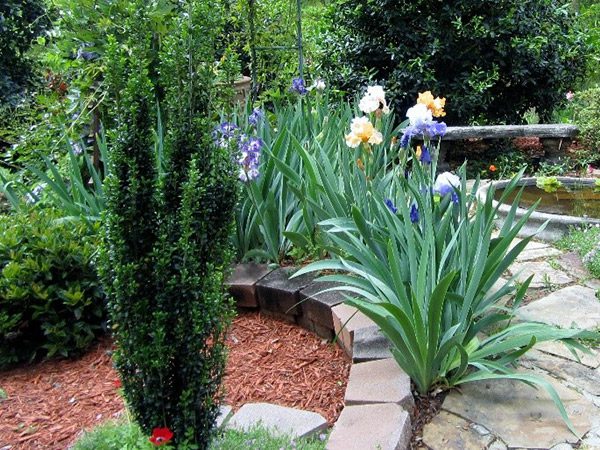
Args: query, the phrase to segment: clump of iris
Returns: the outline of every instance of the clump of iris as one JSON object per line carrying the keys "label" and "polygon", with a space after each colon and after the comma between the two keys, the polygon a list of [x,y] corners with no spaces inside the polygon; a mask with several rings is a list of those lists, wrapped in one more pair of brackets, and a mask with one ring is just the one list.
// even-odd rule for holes
{"label": "clump of iris", "polygon": [[240,167],[238,176],[241,181],[248,182],[256,179],[260,175],[259,168],[261,151],[264,145],[263,141],[259,138],[254,136],[249,136],[242,132],[238,126],[229,122],[223,122],[214,129],[213,134],[213,138],[216,145],[223,148],[235,148],[238,152],[237,162]]}

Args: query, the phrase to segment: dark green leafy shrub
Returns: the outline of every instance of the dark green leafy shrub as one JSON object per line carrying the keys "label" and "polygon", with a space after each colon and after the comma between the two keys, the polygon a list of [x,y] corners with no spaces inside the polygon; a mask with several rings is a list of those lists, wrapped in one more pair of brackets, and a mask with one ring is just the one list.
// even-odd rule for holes
{"label": "dark green leafy shrub", "polygon": [[[223,283],[230,260],[229,240],[237,190],[234,158],[227,149],[213,147],[208,118],[213,73],[210,64],[214,57],[214,44],[218,28],[214,9],[210,3],[192,0],[181,3],[185,13],[172,20],[178,31],[163,41],[158,60],[152,50],[153,39],[146,26],[154,5],[138,0],[128,21],[130,40],[122,47],[112,38],[108,50],[108,89],[116,102],[118,127],[109,150],[110,175],[106,182],[106,224],[102,258],[102,277],[108,295],[111,326],[117,346],[114,362],[120,374],[126,399],[134,417],[146,434],[156,427],[166,427],[173,431],[175,444],[207,448],[218,412],[225,358],[224,334],[231,316],[231,304],[225,294]],[[164,164],[157,164],[154,148],[156,93],[161,93],[161,108],[165,133],[156,133],[165,154]]]}
{"label": "dark green leafy shrub", "polygon": [[597,155],[600,150],[600,87],[595,87],[576,93],[573,102],[574,120],[580,131],[579,139],[585,150],[594,154],[599,158]]}
{"label": "dark green leafy shrub", "polygon": [[522,122],[523,114],[531,107],[535,107],[541,118],[545,119],[585,70],[588,49],[582,34],[571,28],[576,24],[568,7],[555,0],[453,0],[444,2],[425,0],[408,1],[374,0],[338,0],[332,9],[332,34],[329,40],[329,74],[338,85],[353,92],[363,87],[369,79],[381,81],[396,101],[396,110],[403,115],[418,92],[429,90],[447,98],[447,123],[488,122]]}
{"label": "dark green leafy shrub", "polygon": [[46,8],[44,0],[4,0],[0,5],[0,68],[0,106],[4,104],[15,105],[23,92],[30,84],[32,80],[32,71],[31,62],[28,58],[27,53],[36,37],[40,35],[49,25],[49,20],[46,14]]}
{"label": "dark green leafy shrub", "polygon": [[99,284],[93,261],[96,250],[96,242],[86,225],[63,222],[57,222],[58,214],[50,210],[39,209],[28,213],[18,213],[0,216],[0,367],[42,356],[62,355],[69,356],[83,350],[102,332],[105,318],[104,296]]}

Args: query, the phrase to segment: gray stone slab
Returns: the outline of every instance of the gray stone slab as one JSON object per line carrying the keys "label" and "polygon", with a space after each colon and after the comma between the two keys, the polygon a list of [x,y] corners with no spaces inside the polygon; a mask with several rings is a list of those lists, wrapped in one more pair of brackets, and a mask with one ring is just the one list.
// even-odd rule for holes
{"label": "gray stone slab", "polygon": [[339,344],[351,358],[353,354],[353,349],[354,337],[356,330],[376,326],[374,322],[355,308],[344,304],[340,304],[332,308],[334,328]]}
{"label": "gray stone slab", "polygon": [[333,341],[335,334],[332,328],[326,327],[308,318],[304,314],[297,317],[296,323],[302,327],[308,330],[329,341]]}
{"label": "gray stone slab", "polygon": [[[600,396],[600,372],[573,361],[554,356],[535,350],[530,350],[522,359],[522,364],[530,364],[543,369],[554,376],[568,381],[579,389],[581,389],[595,396]],[[600,414],[600,409],[597,413]]]}
{"label": "gray stone slab", "polygon": [[469,422],[457,416],[446,411],[442,411],[433,418],[434,419],[423,428],[423,443],[427,445],[430,450],[482,450],[488,448],[488,445],[494,441],[495,437],[491,433],[483,434],[479,433]]}
{"label": "gray stone slab", "polygon": [[529,276],[534,275],[529,288],[543,288],[548,287],[548,283],[555,286],[561,286],[572,282],[573,280],[565,273],[563,271],[552,268],[548,262],[523,262],[512,264],[509,269],[512,275],[517,275],[516,280],[523,283]]}
{"label": "gray stone slab", "polygon": [[322,292],[326,290],[340,285],[336,283],[324,282],[315,282],[301,290],[299,295],[302,306],[303,316],[315,323],[328,328],[334,330],[332,311],[333,307],[342,303],[346,300],[343,293],[339,291],[334,291]]}
{"label": "gray stone slab", "polygon": [[[549,448],[563,442],[575,443],[579,439],[569,431],[552,400],[543,389],[535,389],[515,380],[491,380],[468,383],[462,386],[460,391],[450,391],[443,404],[443,409],[484,426],[506,443],[509,448]],[[546,381],[550,382],[557,391],[575,428],[581,436],[591,428],[589,416],[599,413],[592,403],[575,391],[567,388],[554,379],[540,374]],[[522,370],[523,373],[532,374],[531,371]]]}
{"label": "gray stone slab", "polygon": [[410,416],[401,406],[392,403],[382,404],[346,406],[334,426],[325,449],[330,450],[404,450],[409,448],[411,433]]}
{"label": "gray stone slab", "polygon": [[569,328],[573,327],[585,329],[596,329],[600,327],[600,302],[595,296],[595,290],[580,286],[570,286],[554,292],[545,297],[518,309],[517,314],[518,318],[522,320],[541,322],[558,326],[562,328]]}
{"label": "gray stone slab", "polygon": [[562,254],[562,252],[556,248],[547,246],[539,248],[530,248],[531,243],[529,243],[516,259],[518,262],[535,260],[543,258],[547,259],[552,257],[556,257]]}
{"label": "gray stone slab", "polygon": [[345,405],[355,405],[379,403],[395,403],[400,405],[408,411],[412,411],[414,400],[411,391],[411,384],[409,376],[400,368],[393,358],[355,364],[351,366],[348,383],[345,394]]}
{"label": "gray stone slab", "polygon": [[289,435],[295,438],[309,436],[319,432],[327,428],[327,421],[319,414],[312,412],[295,409],[267,403],[249,403],[242,406],[227,423],[226,427],[242,431],[246,431],[260,424],[274,433],[279,434]]}
{"label": "gray stone slab", "polygon": [[313,281],[316,275],[315,273],[308,273],[295,278],[290,278],[297,269],[293,268],[281,268],[273,271],[267,275],[256,284],[258,300],[260,308],[271,312],[295,316],[300,315],[302,311],[301,308],[299,292]]}
{"label": "gray stone slab", "polygon": [[391,344],[387,338],[382,333],[378,326],[374,325],[373,326],[356,329],[354,333],[352,356],[353,363],[357,363],[390,358],[393,357],[390,350]]}
{"label": "gray stone slab", "polygon": [[266,264],[245,263],[236,265],[231,275],[227,281],[230,293],[236,301],[238,307],[248,307],[253,308],[258,307],[258,301],[256,293],[256,283],[272,271]]}
{"label": "gray stone slab", "polygon": [[589,353],[577,351],[577,353],[579,360],[565,346],[559,342],[552,342],[548,341],[537,344],[534,348],[543,352],[564,358],[573,361],[578,362],[590,368],[596,368],[600,367],[600,355],[598,351],[594,349],[589,349]]}
{"label": "gray stone slab", "polygon": [[231,416],[233,411],[231,407],[227,405],[222,405],[219,409],[219,415],[217,416],[216,423],[216,428],[220,428],[227,423]]}
{"label": "gray stone slab", "polygon": [[567,252],[557,258],[557,262],[563,270],[573,277],[575,278],[582,279],[589,278],[590,274],[589,273],[583,264],[578,254],[574,252]]}

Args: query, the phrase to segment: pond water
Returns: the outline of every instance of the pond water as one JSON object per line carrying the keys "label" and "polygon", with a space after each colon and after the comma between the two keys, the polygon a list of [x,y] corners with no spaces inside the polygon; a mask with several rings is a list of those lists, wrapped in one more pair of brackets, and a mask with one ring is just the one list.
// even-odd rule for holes
{"label": "pond water", "polygon": [[[574,184],[570,185],[564,185],[554,192],[548,193],[534,185],[525,186],[520,206],[524,208],[528,208],[539,199],[541,199],[540,203],[536,209],[537,212],[600,219],[600,189],[588,185],[586,186]],[[511,204],[513,201],[519,189],[515,189],[510,195],[506,203]],[[495,199],[499,200],[503,192],[503,188],[499,188],[495,193]]]}

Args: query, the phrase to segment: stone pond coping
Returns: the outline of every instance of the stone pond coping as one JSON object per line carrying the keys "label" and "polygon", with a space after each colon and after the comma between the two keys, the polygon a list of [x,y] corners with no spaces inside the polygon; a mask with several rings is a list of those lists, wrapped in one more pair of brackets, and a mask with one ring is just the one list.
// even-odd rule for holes
{"label": "stone pond coping", "polygon": [[[315,282],[316,274],[308,274],[290,279],[296,268],[280,268],[270,269],[267,265],[250,263],[237,265],[228,281],[229,290],[240,309],[258,310],[262,313],[299,325],[330,341],[338,334],[338,344],[353,361],[345,395],[345,406],[330,435],[326,449],[331,450],[366,450],[370,449],[393,450],[408,449],[411,436],[411,418],[414,402],[410,388],[410,379],[397,365],[391,357],[389,343],[372,321],[354,308],[343,304],[345,297],[341,291],[321,292],[331,287],[332,283]],[[297,436],[304,436],[322,431],[325,421],[317,419],[318,414],[295,410],[274,405],[257,403],[244,405],[225,425],[243,428],[260,421],[268,427],[273,427]],[[304,423],[313,425],[310,430],[297,426]],[[297,417],[292,411],[309,415]],[[222,415],[230,416],[230,409]]]}

